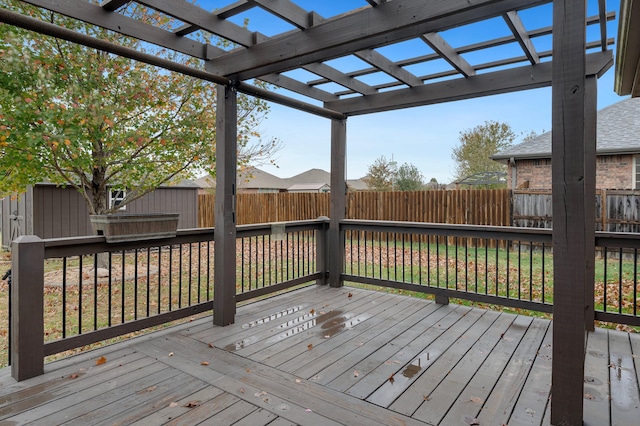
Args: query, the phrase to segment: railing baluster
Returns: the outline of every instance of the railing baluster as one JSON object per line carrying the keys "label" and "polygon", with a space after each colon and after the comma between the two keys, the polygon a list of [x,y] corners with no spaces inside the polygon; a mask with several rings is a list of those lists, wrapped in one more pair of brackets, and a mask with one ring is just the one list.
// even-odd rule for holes
{"label": "railing baluster", "polygon": [[83,271],[83,260],[82,256],[79,256],[79,270],[78,275],[79,273],[78,284],[78,334],[82,334],[82,320],[83,300],[82,296],[83,276],[82,269]]}

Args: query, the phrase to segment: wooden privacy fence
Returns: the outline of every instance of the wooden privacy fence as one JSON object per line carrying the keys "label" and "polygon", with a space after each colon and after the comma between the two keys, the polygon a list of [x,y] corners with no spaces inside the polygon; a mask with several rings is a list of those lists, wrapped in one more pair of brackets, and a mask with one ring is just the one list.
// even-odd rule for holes
{"label": "wooden privacy fence", "polygon": [[[347,194],[347,207],[346,218],[351,219],[404,221],[459,224],[506,226],[511,225],[511,191],[506,190],[435,190],[408,192],[352,192]],[[266,193],[262,194],[237,194],[237,224],[263,223],[313,219],[322,216],[329,216],[329,193]],[[199,227],[214,227],[214,215],[215,195],[202,193],[199,197]]]}
{"label": "wooden privacy fence", "polygon": [[[608,190],[600,189],[596,191],[595,204],[596,230],[610,232],[640,232],[640,190]],[[513,226],[548,228],[552,228],[552,212],[551,191],[513,191]]]}

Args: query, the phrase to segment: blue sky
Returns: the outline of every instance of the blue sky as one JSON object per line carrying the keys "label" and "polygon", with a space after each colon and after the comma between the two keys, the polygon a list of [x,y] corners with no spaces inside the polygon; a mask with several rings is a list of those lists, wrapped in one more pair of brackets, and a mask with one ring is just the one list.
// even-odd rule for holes
{"label": "blue sky", "polygon": [[[508,123],[517,134],[548,131],[551,127],[551,87],[529,91],[374,114],[349,118],[347,124],[347,178],[362,178],[367,172],[368,166],[381,156],[394,159],[398,164],[411,163],[419,169],[427,180],[435,178],[443,184],[453,180],[455,166],[451,156],[453,148],[457,145],[459,133],[490,120]],[[330,170],[330,121],[326,119],[271,103],[271,111],[261,127],[264,138],[279,138],[285,146],[277,155],[277,167],[265,166],[261,169],[281,177],[289,177],[312,168]],[[464,38],[472,31],[488,39],[505,34],[508,28],[500,21],[450,30],[442,35],[453,46],[467,44],[480,40]],[[368,4],[363,0],[324,1],[320,0],[294,0],[303,7],[316,11],[326,18]],[[266,19],[267,13],[254,11],[236,17],[238,24],[248,17],[249,28],[270,35],[276,34],[287,28],[277,21]],[[623,99],[613,92],[613,67],[598,81],[598,109],[602,108]],[[521,18],[528,29],[550,25],[550,14],[530,10],[521,12]],[[464,56],[473,64],[488,62],[509,54],[515,46],[507,46],[484,53],[485,57]],[[393,60],[402,59],[403,55],[416,56],[419,45],[407,43],[405,49],[379,50]],[[538,51],[551,49],[551,37],[544,37],[535,41]],[[345,72],[358,65],[345,60],[329,63]],[[617,19],[608,24],[608,37],[616,37]],[[589,15],[597,14],[597,0],[588,0]],[[609,0],[606,9],[618,12],[619,2]],[[422,70],[414,70],[418,75]]]}

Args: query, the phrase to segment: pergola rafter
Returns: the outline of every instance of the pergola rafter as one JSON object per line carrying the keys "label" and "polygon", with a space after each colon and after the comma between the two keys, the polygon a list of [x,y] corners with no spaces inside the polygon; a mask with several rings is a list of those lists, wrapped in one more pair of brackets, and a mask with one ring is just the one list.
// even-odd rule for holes
{"label": "pergola rafter", "polygon": [[[214,324],[222,325],[234,322],[235,294],[228,286],[235,284],[235,202],[236,98],[238,91],[331,119],[331,216],[328,235],[328,282],[333,286],[342,286],[344,238],[346,149],[348,116],[413,107],[552,85],[553,100],[554,255],[554,301],[554,325],[552,422],[559,424],[582,424],[584,331],[593,317],[593,248],[595,236],[592,207],[595,187],[595,151],[596,79],[613,65],[613,54],[606,48],[614,42],[607,38],[606,23],[615,17],[606,11],[605,0],[598,0],[598,15],[587,18],[584,0],[452,0],[427,2],[423,0],[364,0],[350,12],[328,18],[303,8],[291,0],[227,0],[215,11],[206,10],[189,0],[106,0],[99,4],[91,0],[28,0],[24,2],[167,49],[202,60],[203,67],[192,67],[101,40],[0,8],[0,21],[213,82],[218,89],[218,159],[215,242],[216,250]],[[284,23],[284,31],[268,37],[229,20],[256,7]],[[470,31],[469,42],[457,47],[448,37],[447,30],[493,19],[505,23],[505,35],[483,41],[478,31]],[[177,20],[175,25],[161,26],[126,16],[127,9],[138,4]],[[388,51],[410,40],[426,44],[434,51],[406,58],[391,60]],[[511,44],[517,46],[509,56],[475,64],[465,55]],[[552,18],[548,8],[539,8],[554,24],[536,29],[527,28],[522,12],[552,3]],[[259,79],[302,96],[305,100],[257,87],[247,81]],[[428,70],[421,75],[408,67],[418,65],[428,68],[432,61],[444,60],[451,69]],[[356,58],[367,66],[343,71],[333,60]],[[587,40],[586,25],[600,25],[599,37]],[[623,76],[632,76],[638,55],[629,58]],[[553,51],[548,45],[536,46],[536,38],[553,35]],[[309,81],[296,77],[297,69],[320,77]],[[221,38],[223,48],[207,43],[202,35]],[[375,83],[361,77],[373,77],[380,72],[388,79]],[[637,16],[637,11],[627,8],[629,16]],[[629,90],[631,82],[619,83]]]}
{"label": "pergola rafter", "polygon": [[[527,62],[533,66],[551,58],[551,50],[537,52],[533,42],[536,38],[552,34],[552,27],[526,29],[518,12],[546,4],[551,0],[484,0],[444,2],[426,5],[418,0],[374,1],[352,12],[327,19],[313,11],[308,11],[289,0],[238,0],[211,12],[189,2],[166,0],[105,0],[98,4],[85,0],[26,0],[25,2],[171,50],[203,60],[208,72],[236,81],[244,81],[256,78],[303,96],[309,100],[298,104],[303,110],[306,102],[331,103],[325,106],[348,114],[354,97],[368,97],[396,90],[416,89],[412,97],[434,81],[443,79],[467,78],[482,73]],[[457,47],[450,44],[442,32],[454,27],[501,16],[512,34]],[[294,30],[270,37],[233,23],[228,19],[254,8],[259,8],[292,26]],[[154,9],[183,23],[173,28],[163,28],[128,17],[122,11],[136,3]],[[412,39],[421,40],[435,52],[395,61],[391,60],[376,49]],[[518,43],[525,56],[513,56],[490,62],[470,64],[463,55],[512,43]],[[599,24],[601,37],[597,40],[588,40],[587,49],[605,49],[614,42],[606,37],[606,23],[615,17],[604,9],[604,1],[599,1],[599,15],[587,18],[587,25]],[[345,57],[351,55],[371,66],[344,72],[325,62],[330,59]],[[407,66],[428,65],[440,58],[450,64],[451,69],[419,75],[410,71]],[[228,50],[203,42],[201,38],[188,36],[198,31],[202,31],[232,43],[236,47]],[[308,71],[321,78],[307,81],[282,74],[297,69]],[[360,77],[384,73],[389,80],[376,84],[364,83]],[[389,109],[373,106],[371,110],[358,113],[365,113]],[[335,82],[333,89],[314,87]],[[425,99],[424,105],[433,103],[433,95]],[[405,107],[407,103],[403,102],[390,110]],[[359,34],[354,28],[364,28]],[[371,105],[372,101],[359,101]],[[344,97],[345,109],[341,110]]]}

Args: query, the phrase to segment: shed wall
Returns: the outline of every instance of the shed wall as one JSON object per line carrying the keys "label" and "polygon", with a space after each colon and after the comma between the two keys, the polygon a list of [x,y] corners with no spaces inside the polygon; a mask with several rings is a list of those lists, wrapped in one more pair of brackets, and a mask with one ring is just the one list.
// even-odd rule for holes
{"label": "shed wall", "polygon": [[[31,191],[18,197],[4,197],[2,204],[2,248],[8,248],[13,237],[30,234],[36,235],[42,238],[58,238],[91,235],[92,231],[87,208],[85,203],[80,194],[74,188],[63,188],[52,185],[36,185]],[[197,188],[181,188],[160,188],[129,204],[126,211],[130,213],[180,213],[178,229],[197,228]],[[19,224],[20,228],[16,229]]]}

